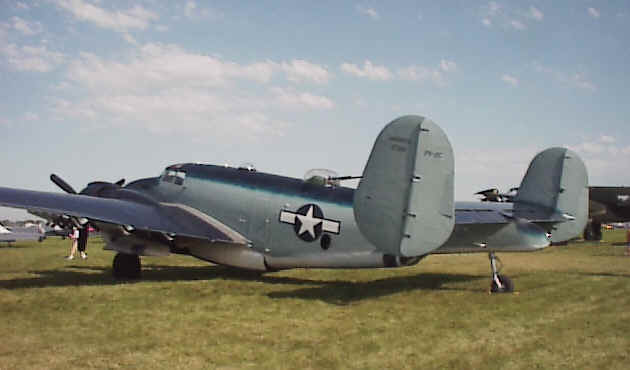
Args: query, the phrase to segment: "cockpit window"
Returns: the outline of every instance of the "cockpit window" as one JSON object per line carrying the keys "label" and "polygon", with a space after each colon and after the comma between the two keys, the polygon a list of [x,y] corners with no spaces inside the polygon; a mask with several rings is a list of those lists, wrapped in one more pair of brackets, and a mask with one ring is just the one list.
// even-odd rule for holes
{"label": "cockpit window", "polygon": [[186,177],[186,172],[181,170],[172,170],[166,169],[163,173],[161,177],[161,180],[165,182],[173,183],[177,185],[183,185],[184,181]]}
{"label": "cockpit window", "polygon": [[340,184],[339,180],[337,180],[338,174],[332,170],[324,169],[312,169],[307,172],[304,176],[304,181],[311,184],[329,187],[338,187]]}
{"label": "cockpit window", "polygon": [[182,171],[178,171],[175,176],[174,183],[177,185],[182,185],[186,177],[186,173]]}

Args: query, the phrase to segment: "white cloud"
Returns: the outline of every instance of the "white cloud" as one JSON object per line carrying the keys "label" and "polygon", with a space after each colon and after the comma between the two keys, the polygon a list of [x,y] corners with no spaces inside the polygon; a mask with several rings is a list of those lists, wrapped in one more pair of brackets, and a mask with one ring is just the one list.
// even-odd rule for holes
{"label": "white cloud", "polygon": [[80,20],[92,23],[99,27],[113,30],[119,32],[127,32],[128,30],[135,29],[143,30],[147,28],[150,22],[159,18],[157,14],[137,5],[125,11],[110,11],[82,0],[56,0],[57,5],[61,8],[70,12],[76,18]]}
{"label": "white cloud", "polygon": [[501,80],[505,82],[514,87],[517,87],[519,84],[519,80],[515,77],[507,74],[503,74],[501,78]]}
{"label": "white cloud", "polygon": [[295,108],[322,109],[326,110],[334,108],[334,104],[328,97],[314,95],[306,92],[298,92],[288,89],[276,88],[270,89],[274,96],[274,102],[284,108],[295,109]]}
{"label": "white cloud", "polygon": [[490,1],[487,6],[488,12],[488,13],[490,16],[494,16],[498,14],[502,9],[502,5],[501,7],[497,2],[493,1]]}
{"label": "white cloud", "polygon": [[416,82],[420,82],[429,81],[433,83],[437,86],[441,87],[446,85],[446,74],[455,72],[457,69],[457,65],[454,61],[442,59],[436,67],[428,67],[420,65],[412,65],[398,69],[394,74],[385,66],[376,66],[369,60],[365,61],[363,67],[356,64],[348,63],[341,64],[340,69],[345,73],[358,77],[373,80],[388,81],[394,79]]}
{"label": "white cloud", "polygon": [[6,60],[9,65],[15,70],[25,71],[47,72],[54,69],[64,61],[64,55],[58,52],[48,50],[45,45],[39,46],[25,46],[19,47],[14,44],[8,44],[4,45],[0,45],[0,53]]}
{"label": "white cloud", "polygon": [[353,75],[357,77],[367,78],[371,80],[389,80],[392,78],[392,74],[389,69],[384,66],[377,66],[373,65],[371,61],[365,60],[364,64],[362,68],[356,64],[346,63],[341,64],[340,69],[345,73]]}
{"label": "white cloud", "polygon": [[289,62],[284,62],[280,64],[280,68],[287,74],[287,78],[289,81],[296,82],[308,81],[319,84],[326,84],[329,80],[332,77],[326,68],[316,64],[311,63],[305,60],[295,59]]}
{"label": "white cloud", "polygon": [[162,88],[177,85],[211,87],[224,85],[235,79],[241,79],[264,83],[269,81],[273,73],[274,63],[267,61],[243,65],[233,62],[225,61],[218,58],[199,54],[190,53],[174,45],[148,44],[139,49],[139,54],[132,56],[127,62],[109,61],[103,60],[93,54],[83,53],[81,58],[73,62],[69,70],[69,79],[85,86],[114,90],[125,90],[137,88]]}
{"label": "white cloud", "polygon": [[439,87],[446,86],[446,82],[445,73],[451,73],[457,70],[457,66],[455,62],[442,59],[437,68],[432,68],[419,65],[414,65],[399,69],[397,74],[400,79],[408,81],[415,81],[417,82],[430,81],[435,85]]}
{"label": "white cloud", "polygon": [[571,79],[572,84],[580,89],[584,89],[588,90],[593,91],[597,90],[597,87],[592,82],[587,80],[584,76],[584,75],[580,73],[575,73]]}
{"label": "white cloud", "polygon": [[598,18],[600,17],[600,13],[597,9],[590,7],[587,10],[588,14],[592,17],[597,19]]}
{"label": "white cloud", "polygon": [[138,44],[134,37],[132,36],[128,33],[124,33],[123,35],[123,39],[130,44],[135,45],[137,45]]}
{"label": "white cloud", "polygon": [[354,97],[353,102],[355,105],[362,108],[367,106],[367,102],[361,97],[358,96]]}
{"label": "white cloud", "polygon": [[515,6],[506,6],[493,1],[481,6],[479,14],[482,24],[489,28],[496,25],[503,29],[521,31],[527,29],[529,24],[533,21],[539,22],[543,20],[544,14],[541,10],[531,5],[528,9],[519,8]]}
{"label": "white cloud", "polygon": [[17,7],[21,9],[27,10],[31,8],[25,3],[21,2],[18,1],[16,4]]}
{"label": "white cloud", "polygon": [[511,20],[510,23],[511,27],[512,27],[517,30],[525,30],[526,28],[526,27],[521,21],[515,20]]}
{"label": "white cloud", "polygon": [[85,52],[69,66],[63,88],[57,89],[60,95],[65,93],[80,94],[81,98],[57,98],[52,101],[54,117],[59,119],[72,118],[86,123],[90,122],[117,127],[136,125],[160,133],[183,132],[192,134],[210,132],[218,136],[225,135],[254,138],[261,135],[282,135],[288,124],[283,120],[275,117],[297,111],[334,109],[335,104],[331,99],[315,94],[282,87],[265,88],[275,74],[286,73],[288,80],[292,78],[305,81],[324,81],[325,77],[315,64],[304,61],[279,62],[261,61],[243,64],[211,56],[192,53],[174,45],[148,44],[127,56],[114,59],[106,59]]}
{"label": "white cloud", "polygon": [[22,19],[16,16],[11,18],[12,27],[23,34],[29,36],[37,34],[42,32],[43,28],[40,22],[29,22]]}
{"label": "white cloud", "polygon": [[186,17],[191,18],[194,16],[195,10],[197,8],[197,4],[193,1],[187,1],[184,10],[184,14],[185,12]]}
{"label": "white cloud", "polygon": [[532,65],[537,72],[549,73],[553,73],[553,71],[551,68],[544,66],[540,63],[536,61],[532,63]]}
{"label": "white cloud", "polygon": [[39,120],[39,115],[35,113],[31,112],[27,112],[23,114],[22,119],[25,121],[35,121]]}
{"label": "white cloud", "polygon": [[199,19],[206,18],[219,19],[223,17],[223,14],[214,10],[207,8],[200,8],[195,1],[189,0],[184,6],[184,14],[186,18],[191,19]]}
{"label": "white cloud", "polygon": [[444,76],[443,71],[438,68],[433,69],[422,66],[417,65],[413,65],[400,69],[398,72],[398,77],[403,80],[419,82],[430,81],[436,85],[440,87],[445,86],[446,82]]}
{"label": "white cloud", "polygon": [[542,21],[544,17],[544,14],[540,10],[533,6],[530,6],[529,12],[530,10],[530,16],[534,19],[538,21]]}
{"label": "white cloud", "polygon": [[380,19],[380,15],[379,14],[374,8],[361,6],[362,5],[357,5],[356,9],[359,13],[367,16],[374,20],[378,20]]}
{"label": "white cloud", "polygon": [[[584,161],[588,170],[589,182],[592,185],[605,185],[609,186],[618,185],[627,185],[630,181],[630,175],[628,175],[627,164],[630,160],[630,146],[620,146],[616,144],[615,138],[607,134],[603,134],[597,138],[585,139],[580,143],[573,145],[567,145],[567,147],[578,153]],[[625,183],[610,184],[610,178],[614,178],[622,181]]]}
{"label": "white cloud", "polygon": [[588,80],[584,73],[577,72],[571,73],[551,68],[547,66],[544,66],[538,62],[533,62],[532,64],[535,71],[551,76],[554,80],[560,82],[560,83],[570,87],[586,90],[593,91],[593,92],[597,91],[597,87],[592,81]]}
{"label": "white cloud", "polygon": [[581,143],[574,145],[570,146],[571,149],[579,153],[581,153],[590,158],[595,155],[605,155],[612,154],[623,153],[624,148],[619,148],[616,144],[616,139],[609,135],[601,135],[596,139],[586,139]]}
{"label": "white cloud", "polygon": [[445,61],[444,59],[440,61],[440,67],[442,70],[443,71],[447,72],[451,71],[455,71],[457,67],[456,68],[456,63],[452,61],[446,60]]}
{"label": "white cloud", "polygon": [[[198,88],[175,86],[154,91],[122,92],[118,94],[87,90],[87,96],[80,100],[54,100],[54,113],[58,119],[73,118],[87,124],[93,123],[115,127],[140,126],[154,133],[169,134],[175,132],[191,134],[210,133],[215,137],[235,136],[252,139],[260,135],[271,136],[282,135],[287,124],[281,120],[273,118],[273,112],[268,109],[275,103],[273,99],[266,101],[254,96],[249,96],[244,92],[237,89],[221,89],[216,92]],[[299,109],[294,106],[288,108]]]}
{"label": "white cloud", "polygon": [[402,80],[411,81],[422,81],[426,80],[430,78],[432,73],[430,69],[426,67],[417,65],[412,65],[414,66],[409,66],[398,70],[397,74]]}
{"label": "white cloud", "polygon": [[482,21],[481,21],[483,25],[487,27],[491,27],[493,23],[492,20],[499,16],[502,12],[502,8],[496,1],[492,1],[485,5],[481,6]]}

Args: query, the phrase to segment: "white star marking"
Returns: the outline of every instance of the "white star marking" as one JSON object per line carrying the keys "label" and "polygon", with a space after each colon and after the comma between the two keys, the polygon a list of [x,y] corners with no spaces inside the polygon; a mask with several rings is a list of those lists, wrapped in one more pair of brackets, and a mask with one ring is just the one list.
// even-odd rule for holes
{"label": "white star marking", "polygon": [[297,235],[302,235],[303,233],[308,231],[311,236],[315,239],[315,226],[322,222],[322,219],[317,218],[313,218],[313,206],[310,207],[306,215],[296,214],[296,217],[300,220],[301,224],[300,229]]}

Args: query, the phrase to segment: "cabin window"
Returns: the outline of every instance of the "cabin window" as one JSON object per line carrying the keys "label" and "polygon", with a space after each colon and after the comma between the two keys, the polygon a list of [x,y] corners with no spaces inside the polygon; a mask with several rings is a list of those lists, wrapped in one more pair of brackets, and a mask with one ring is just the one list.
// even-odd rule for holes
{"label": "cabin window", "polygon": [[184,171],[168,170],[168,169],[163,172],[163,173],[161,177],[161,180],[165,182],[173,183],[177,185],[183,185],[184,181],[186,177],[186,172]]}
{"label": "cabin window", "polygon": [[177,185],[182,185],[186,176],[186,173],[182,171],[178,171],[175,176],[174,183]]}

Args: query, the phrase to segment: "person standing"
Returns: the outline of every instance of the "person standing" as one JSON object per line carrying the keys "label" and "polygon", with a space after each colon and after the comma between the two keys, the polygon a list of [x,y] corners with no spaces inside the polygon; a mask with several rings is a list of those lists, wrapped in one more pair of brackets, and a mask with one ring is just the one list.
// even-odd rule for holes
{"label": "person standing", "polygon": [[79,231],[76,227],[73,227],[72,231],[73,232],[69,235],[72,241],[72,245],[70,255],[66,257],[67,260],[71,260],[74,259],[74,255],[76,252],[78,247]]}
{"label": "person standing", "polygon": [[87,259],[86,249],[88,237],[89,235],[89,225],[84,225],[83,228],[79,230],[78,241],[78,248],[80,255],[82,259]]}

